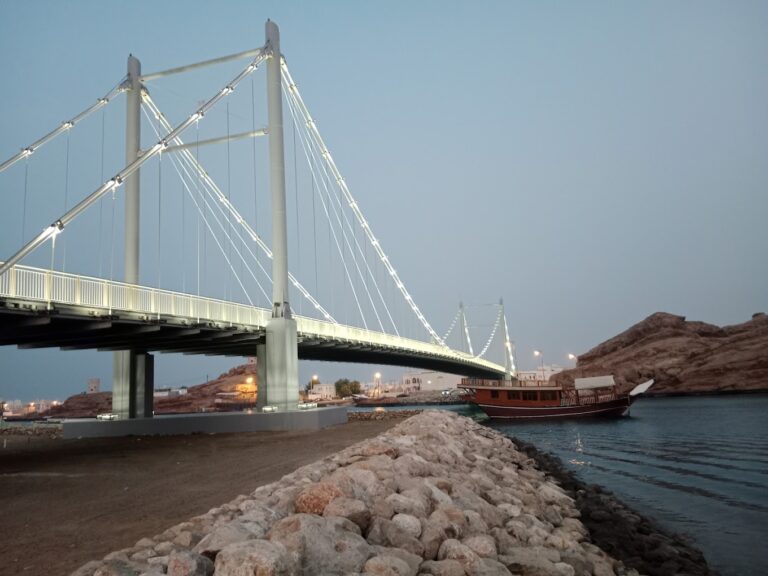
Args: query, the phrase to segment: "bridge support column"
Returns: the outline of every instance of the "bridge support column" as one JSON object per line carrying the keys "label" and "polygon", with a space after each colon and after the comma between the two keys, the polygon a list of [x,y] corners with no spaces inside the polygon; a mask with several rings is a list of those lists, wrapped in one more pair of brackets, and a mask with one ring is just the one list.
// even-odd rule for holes
{"label": "bridge support column", "polygon": [[153,414],[154,372],[154,358],[151,354],[132,351],[126,351],[120,354],[116,354],[113,369],[113,388],[112,411],[119,415],[121,419],[140,418],[151,418]]}
{"label": "bridge support column", "polygon": [[[139,399],[136,390],[141,389],[144,395],[144,384],[135,379],[139,371],[134,368],[138,365],[144,365],[145,361],[138,358],[137,353],[130,351],[114,352],[113,369],[113,412],[119,414],[121,418],[135,418],[140,414],[147,417],[152,417],[152,394],[149,395],[149,409],[145,411],[143,398],[140,403],[142,409],[137,409]],[[125,235],[124,282],[131,284],[139,284],[139,255],[140,171],[136,171],[125,179]],[[140,145],[141,107],[141,65],[138,59],[129,54],[127,66],[126,95],[126,143],[125,154],[126,166],[138,159]]]}
{"label": "bridge support column", "polygon": [[267,363],[266,344],[262,343],[263,344],[257,344],[256,350],[257,360],[257,382],[258,388],[256,406],[259,410],[268,404],[267,391],[268,393],[267,378],[267,372],[266,367]]}
{"label": "bridge support column", "polygon": [[272,225],[273,263],[272,269],[273,287],[273,301],[272,318],[266,327],[266,399],[270,405],[276,405],[281,410],[295,410],[298,403],[298,380],[297,325],[291,314],[288,291],[287,221],[285,183],[281,77],[281,57],[278,26],[269,19],[266,24],[266,46],[272,52],[267,64],[267,89]]}
{"label": "bridge support column", "polygon": [[296,410],[299,401],[298,386],[297,326],[294,319],[274,318],[268,324],[266,329],[267,335],[266,351],[267,361],[266,371],[267,375],[267,402],[278,407],[280,411]]}

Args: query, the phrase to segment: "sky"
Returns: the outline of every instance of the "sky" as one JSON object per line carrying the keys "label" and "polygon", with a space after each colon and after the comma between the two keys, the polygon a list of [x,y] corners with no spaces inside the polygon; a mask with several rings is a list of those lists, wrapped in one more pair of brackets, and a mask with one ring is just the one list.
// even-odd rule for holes
{"label": "sky", "polygon": [[[536,367],[533,349],[542,350],[545,363],[568,365],[567,353],[582,353],[655,312],[664,311],[720,325],[741,323],[768,307],[768,106],[768,4],[760,1],[596,2],[161,2],[31,1],[0,2],[0,162],[103,96],[123,77],[129,52],[138,56],[146,73],[260,47],[268,17],[280,25],[282,51],[339,168],[398,273],[438,333],[444,333],[462,300],[479,335],[490,320],[487,304],[503,299],[520,369]],[[22,162],[0,175],[0,260],[14,253],[25,238],[62,213],[62,193],[69,203],[93,190],[104,173],[121,168],[123,102],[116,102],[73,131],[69,147],[61,137],[25,167]],[[106,389],[111,381],[111,353],[0,348],[0,398],[62,398],[85,389],[87,378],[100,377]],[[142,171],[143,219],[149,228],[142,246],[142,281],[154,286],[163,239],[166,257],[188,262],[195,257],[184,245],[192,222],[170,203],[152,204],[181,190],[168,169],[149,165]],[[150,82],[150,93],[177,122],[219,89],[246,64],[240,61],[175,80]],[[96,211],[85,217],[79,242],[74,231],[56,257],[60,264],[94,273],[110,269],[108,208],[101,207],[101,225]],[[159,355],[155,387],[198,384],[240,362],[236,359]],[[241,122],[232,131],[248,130],[266,114],[251,112],[262,99],[246,84],[228,114],[199,128],[199,139],[222,135],[225,116]],[[318,373],[324,382],[345,376],[369,381],[376,370],[394,379],[402,370],[387,367],[301,362],[301,382]],[[248,148],[232,146],[232,152],[205,151],[212,170],[239,193],[260,178],[226,168],[228,160],[247,167]],[[296,195],[296,229],[304,231],[304,244],[288,229],[301,278],[313,286],[307,235],[308,213]],[[162,268],[173,290],[190,281],[174,268]],[[287,176],[289,184],[309,181],[296,170]],[[102,126],[114,143],[100,147]],[[47,252],[26,263],[46,266]],[[247,194],[242,192],[243,212],[250,215]],[[317,297],[333,296],[331,283]],[[151,144],[148,125],[142,145]],[[21,218],[26,190],[29,207]]]}

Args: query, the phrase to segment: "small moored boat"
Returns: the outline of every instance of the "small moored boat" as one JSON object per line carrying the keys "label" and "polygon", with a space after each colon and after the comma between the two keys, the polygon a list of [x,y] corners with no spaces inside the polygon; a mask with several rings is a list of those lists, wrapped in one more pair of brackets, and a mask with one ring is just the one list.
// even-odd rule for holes
{"label": "small moored boat", "polygon": [[527,419],[593,417],[619,417],[625,414],[634,400],[653,385],[653,379],[636,386],[629,394],[617,394],[613,375],[584,378],[576,378],[574,388],[563,389],[563,387],[515,380],[497,380],[463,379],[461,386],[469,392],[469,401],[475,404],[491,418],[498,419]]}

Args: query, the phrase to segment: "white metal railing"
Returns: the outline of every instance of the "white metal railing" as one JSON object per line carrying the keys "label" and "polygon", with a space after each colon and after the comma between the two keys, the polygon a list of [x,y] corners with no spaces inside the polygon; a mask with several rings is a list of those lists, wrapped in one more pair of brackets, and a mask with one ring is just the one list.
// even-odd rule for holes
{"label": "white metal railing", "polygon": [[263,328],[271,316],[271,310],[230,302],[119,282],[17,265],[4,274],[0,275],[0,296],[44,303],[49,305],[58,304],[74,305],[103,310],[109,313],[113,311],[124,311],[152,316],[177,316],[203,321],[244,324]]}
{"label": "white metal railing", "polygon": [[[103,310],[108,313],[119,311],[145,314],[149,316],[174,316],[220,323],[232,323],[260,328],[264,328],[271,317],[271,310],[241,304],[154,288],[36,268],[16,265],[0,276],[0,297],[40,302],[48,305],[63,304]],[[302,336],[381,346],[426,354],[503,373],[504,366],[440,345],[302,316],[295,316],[298,333]]]}

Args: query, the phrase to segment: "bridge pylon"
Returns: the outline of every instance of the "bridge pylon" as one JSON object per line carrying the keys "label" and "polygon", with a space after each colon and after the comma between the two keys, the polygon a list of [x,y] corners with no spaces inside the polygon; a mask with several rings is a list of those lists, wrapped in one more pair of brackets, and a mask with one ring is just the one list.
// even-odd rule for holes
{"label": "bridge pylon", "polygon": [[[154,379],[154,359],[152,355],[144,352],[138,353],[133,350],[115,351],[113,363],[113,384],[112,411],[122,419],[133,418],[150,418],[153,414]],[[129,284],[139,285],[140,170],[138,169],[125,179],[125,234],[124,281]],[[126,166],[130,165],[138,159],[140,151],[141,108],[141,63],[134,55],[129,55],[127,67],[126,92],[126,143],[125,152]]]}
{"label": "bridge pylon", "polygon": [[281,411],[297,409],[298,400],[298,356],[297,325],[292,316],[288,291],[288,252],[282,102],[282,75],[279,30],[275,23],[268,19],[265,26],[266,36],[266,49],[271,53],[267,63],[267,92],[271,198],[273,259],[272,264],[273,296],[272,317],[266,328],[266,346],[258,360],[260,364],[266,360],[264,388],[266,392],[266,404],[277,406]]}

